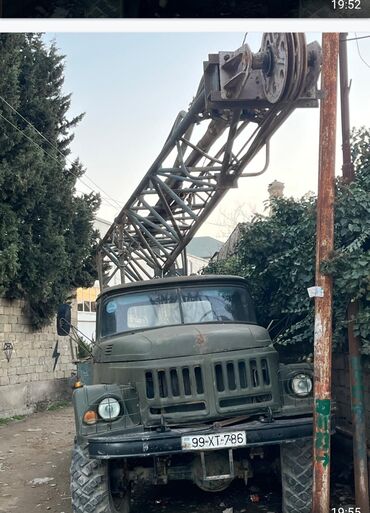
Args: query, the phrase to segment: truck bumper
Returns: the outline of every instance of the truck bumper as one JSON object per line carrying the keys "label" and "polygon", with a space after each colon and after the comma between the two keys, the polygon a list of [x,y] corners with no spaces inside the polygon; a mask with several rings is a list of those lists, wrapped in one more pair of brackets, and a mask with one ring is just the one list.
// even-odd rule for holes
{"label": "truck bumper", "polygon": [[279,444],[283,442],[291,442],[297,439],[311,437],[313,430],[312,416],[303,418],[277,419],[270,423],[264,423],[256,421],[225,427],[211,427],[203,430],[191,428],[169,429],[162,432],[154,431],[140,431],[132,433],[122,432],[89,437],[88,442],[89,453],[92,458],[101,459],[158,456],[169,454],[176,454],[195,451],[182,450],[181,437],[195,435],[224,433],[245,430],[247,442],[246,448],[250,447]]}

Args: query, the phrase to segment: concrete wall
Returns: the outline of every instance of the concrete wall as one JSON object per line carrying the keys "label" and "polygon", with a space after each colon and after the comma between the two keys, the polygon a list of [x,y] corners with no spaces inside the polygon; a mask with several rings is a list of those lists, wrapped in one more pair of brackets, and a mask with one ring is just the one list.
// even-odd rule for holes
{"label": "concrete wall", "polygon": [[[46,403],[70,397],[71,393],[70,376],[75,367],[72,361],[69,337],[57,337],[55,322],[37,332],[32,330],[29,320],[24,312],[24,302],[20,300],[10,301],[0,297],[0,417],[5,417],[34,412],[41,403]],[[4,345],[7,341],[13,345],[13,352],[8,363],[4,350]],[[57,341],[60,355],[54,371],[55,360],[53,353]],[[76,319],[76,308],[73,308],[72,318]]]}
{"label": "concrete wall", "polygon": [[[348,356],[343,354],[333,354],[333,392],[337,405],[337,421],[339,428],[348,433],[352,433],[351,401],[349,383],[350,385],[348,360]],[[366,359],[363,363],[364,390],[366,411],[366,419],[368,444],[370,448],[370,360]]]}

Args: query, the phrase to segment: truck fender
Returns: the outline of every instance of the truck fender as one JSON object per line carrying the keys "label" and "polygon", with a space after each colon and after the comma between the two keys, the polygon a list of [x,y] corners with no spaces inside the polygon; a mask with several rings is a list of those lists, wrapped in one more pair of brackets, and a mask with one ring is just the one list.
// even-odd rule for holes
{"label": "truck fender", "polygon": [[122,395],[120,387],[114,384],[98,384],[96,385],[86,385],[75,390],[72,397],[72,402],[74,409],[76,429],[77,439],[78,439],[92,433],[96,433],[97,429],[96,425],[86,425],[83,421],[83,416],[87,410],[92,410],[96,411],[101,400],[102,400],[106,397],[114,397],[122,404],[122,408],[124,408]]}

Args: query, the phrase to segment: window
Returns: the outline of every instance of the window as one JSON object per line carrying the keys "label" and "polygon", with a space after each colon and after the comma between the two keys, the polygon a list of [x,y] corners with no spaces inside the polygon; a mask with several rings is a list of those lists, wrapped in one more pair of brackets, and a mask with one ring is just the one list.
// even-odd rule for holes
{"label": "window", "polygon": [[104,336],[131,331],[155,328],[168,325],[193,324],[216,322],[239,322],[252,323],[256,322],[253,305],[250,297],[246,288],[239,286],[225,286],[189,287],[185,286],[179,289],[153,290],[138,293],[132,292],[106,297],[102,304],[101,323],[101,335]]}
{"label": "window", "polygon": [[253,305],[248,293],[243,287],[202,287],[190,288],[181,289],[181,299],[184,318],[184,323],[210,322],[214,321],[233,322],[239,321],[244,322],[256,322]]}
{"label": "window", "polygon": [[104,302],[102,320],[102,336],[118,332],[123,332],[132,330],[150,328],[181,323],[181,318],[178,294],[176,290],[162,290],[158,291],[151,291],[144,293],[134,293],[111,297]]}
{"label": "window", "polygon": [[127,328],[132,329],[143,328],[161,326],[171,324],[178,324],[181,322],[180,311],[178,304],[174,304],[164,303],[165,304],[151,305],[141,305],[129,307],[127,311]]}
{"label": "window", "polygon": [[99,293],[99,287],[90,287],[92,288],[85,289],[81,288],[77,289],[77,305],[78,311],[85,312],[96,312],[96,298]]}

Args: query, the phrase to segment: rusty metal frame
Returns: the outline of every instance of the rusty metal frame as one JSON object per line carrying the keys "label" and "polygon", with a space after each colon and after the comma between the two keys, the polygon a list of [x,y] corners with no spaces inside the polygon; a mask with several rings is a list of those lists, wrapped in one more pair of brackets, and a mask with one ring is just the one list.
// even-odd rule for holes
{"label": "rusty metal frame", "polygon": [[[184,250],[196,232],[230,188],[235,187],[244,170],[264,146],[268,145],[270,138],[297,107],[317,107],[317,90],[316,83],[320,70],[316,63],[322,58],[317,46],[306,45],[304,35],[287,34],[287,39],[296,50],[295,55],[302,55],[301,61],[296,56],[295,81],[288,86],[283,101],[272,104],[266,101],[262,84],[256,89],[255,77],[257,72],[263,76],[260,68],[252,72],[254,95],[259,98],[239,99],[246,97],[251,84],[249,79],[250,67],[245,70],[244,88],[223,100],[220,95],[221,86],[219,77],[223,53],[209,56],[209,60],[204,63],[204,75],[195,98],[187,112],[180,112],[168,137],[158,156],[111,226],[98,247],[98,270],[101,289],[109,286],[113,277],[119,269],[121,283],[128,281],[137,281],[174,274],[186,274],[186,261]],[[250,127],[255,127],[251,135],[244,135]],[[233,53],[244,51],[249,55],[244,46]],[[240,75],[241,71],[235,68],[235,74]],[[262,59],[254,59],[261,66]],[[197,135],[202,127],[202,136]]]}
{"label": "rusty metal frame", "polygon": [[334,246],[334,219],[335,173],[336,121],[337,95],[337,80],[339,33],[323,33],[323,53],[322,88],[325,94],[320,106],[320,136],[317,214],[316,243],[316,285],[321,291],[315,298],[314,364],[314,388],[313,471],[312,513],[327,513],[330,509],[330,462],[331,432],[331,413],[332,409],[331,398],[332,346],[332,277],[321,272],[321,263],[331,257]]}

